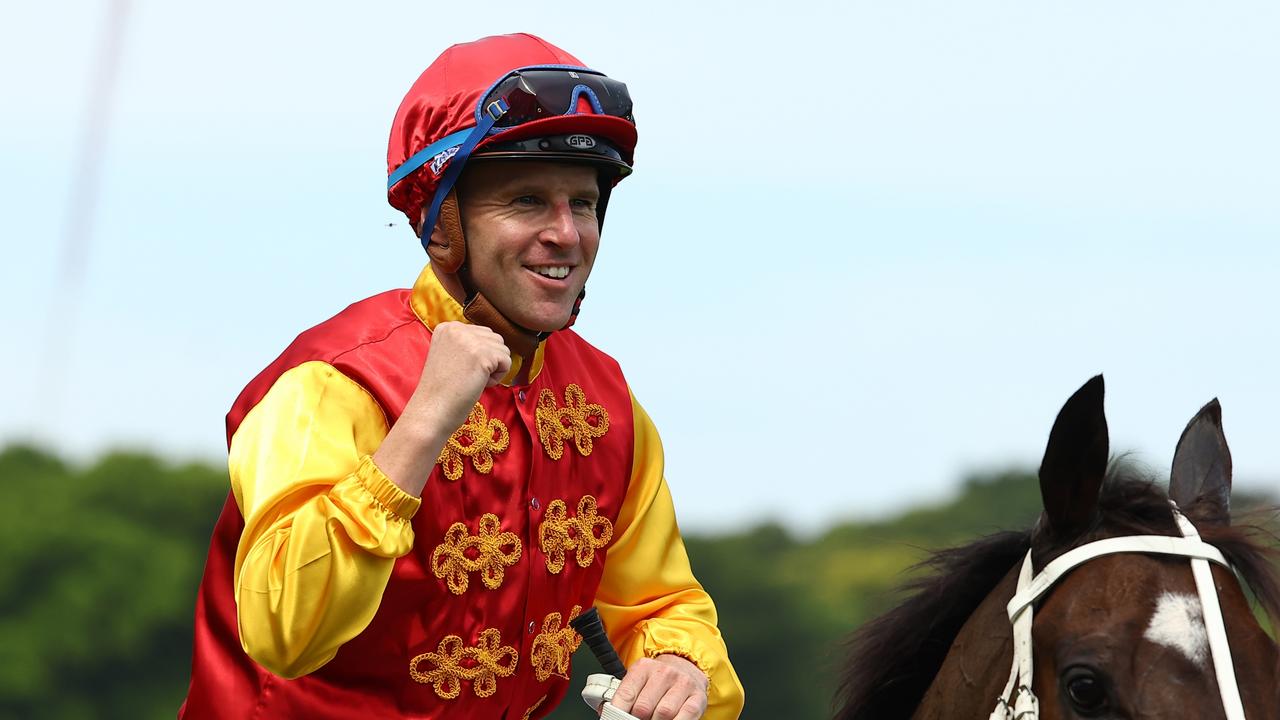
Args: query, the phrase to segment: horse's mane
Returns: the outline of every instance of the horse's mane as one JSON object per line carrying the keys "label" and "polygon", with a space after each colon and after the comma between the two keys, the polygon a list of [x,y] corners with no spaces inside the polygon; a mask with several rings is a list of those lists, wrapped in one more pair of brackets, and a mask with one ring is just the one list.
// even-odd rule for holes
{"label": "horse's mane", "polygon": [[[1118,464],[1110,467],[1098,498],[1098,521],[1090,531],[1068,543],[1055,543],[1051,537],[1032,531],[994,533],[965,546],[936,551],[914,568],[926,570],[926,574],[903,585],[910,597],[900,606],[862,626],[847,642],[849,661],[838,692],[837,720],[882,720],[910,717],[936,675],[963,624],[1001,580],[1033,546],[1038,564],[1072,548],[1102,537],[1135,534],[1178,534],[1166,491],[1125,464]],[[1280,577],[1277,570],[1276,536],[1256,523],[1217,527],[1202,521],[1206,509],[1198,503],[1182,510],[1196,525],[1205,541],[1219,548],[1237,570],[1275,627],[1280,627]]]}

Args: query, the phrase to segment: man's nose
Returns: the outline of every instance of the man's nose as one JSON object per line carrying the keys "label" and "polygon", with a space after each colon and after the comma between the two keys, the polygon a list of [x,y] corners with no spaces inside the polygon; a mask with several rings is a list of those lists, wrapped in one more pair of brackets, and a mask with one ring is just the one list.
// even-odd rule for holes
{"label": "man's nose", "polygon": [[568,201],[560,201],[549,206],[547,222],[538,237],[544,242],[569,247],[577,244],[580,240],[580,235],[578,231],[573,210]]}

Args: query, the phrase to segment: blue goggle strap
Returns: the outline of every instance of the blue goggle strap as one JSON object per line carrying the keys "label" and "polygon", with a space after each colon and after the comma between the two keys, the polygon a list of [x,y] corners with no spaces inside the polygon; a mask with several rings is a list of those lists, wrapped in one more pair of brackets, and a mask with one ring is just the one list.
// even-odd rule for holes
{"label": "blue goggle strap", "polygon": [[[457,148],[456,152],[448,159],[448,166],[434,192],[431,206],[422,226],[420,239],[424,249],[429,245],[431,232],[435,225],[442,202],[449,193],[463,170],[467,159],[477,144],[484,139],[494,124],[510,109],[503,98],[490,103],[484,110],[482,118],[476,126],[468,131],[461,131],[434,143],[432,147],[466,132],[466,138]],[[454,145],[448,145],[436,153],[449,151]]]}
{"label": "blue goggle strap", "polygon": [[[472,130],[464,129],[444,137],[411,156],[389,176],[387,186],[389,190],[400,181],[438,156],[454,148],[464,144]],[[490,107],[486,109],[484,114],[491,115],[490,126],[508,110],[505,101],[501,99],[490,103]],[[483,122],[483,117],[477,122]]]}
{"label": "blue goggle strap", "polygon": [[467,129],[453,133],[433,143],[409,158],[389,176],[387,185],[388,191],[396,184],[437,156],[463,143],[471,131]]}

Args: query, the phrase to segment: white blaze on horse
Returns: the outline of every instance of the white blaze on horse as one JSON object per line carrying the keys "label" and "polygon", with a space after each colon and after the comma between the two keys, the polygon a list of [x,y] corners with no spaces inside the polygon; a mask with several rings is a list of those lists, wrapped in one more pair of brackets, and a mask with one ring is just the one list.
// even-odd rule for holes
{"label": "white blaze on horse", "polygon": [[1168,492],[1125,469],[1107,469],[1109,447],[1101,375],[1088,382],[1066,402],[1053,427],[1039,474],[1044,511],[1033,530],[997,533],[964,547],[940,551],[925,563],[934,573],[911,584],[912,595],[904,604],[864,626],[850,639],[850,660],[839,695],[838,720],[1018,720],[1113,719],[1280,720],[1280,652],[1254,613],[1245,586],[1276,627],[1280,620],[1280,582],[1274,536],[1255,526],[1230,524],[1231,461],[1216,400],[1207,405],[1190,421],[1176,449]]}

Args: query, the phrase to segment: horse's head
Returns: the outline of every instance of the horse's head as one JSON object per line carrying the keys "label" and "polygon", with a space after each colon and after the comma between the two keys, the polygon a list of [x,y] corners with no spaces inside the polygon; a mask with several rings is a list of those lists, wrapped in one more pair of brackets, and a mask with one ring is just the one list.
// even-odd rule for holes
{"label": "horse's head", "polygon": [[[1079,719],[1226,718],[1215,656],[1230,655],[1240,697],[1248,720],[1280,720],[1280,663],[1275,643],[1260,626],[1239,579],[1227,568],[1197,560],[1160,552],[1193,552],[1230,564],[1274,621],[1280,621],[1280,583],[1271,544],[1255,540],[1252,528],[1231,526],[1231,461],[1216,400],[1207,405],[1190,421],[1176,448],[1169,492],[1121,467],[1108,467],[1109,440],[1103,406],[1102,376],[1090,380],[1066,402],[1054,423],[1039,474],[1044,511],[1032,531],[995,534],[964,547],[940,551],[924,564],[936,573],[912,583],[913,594],[899,607],[862,627],[852,638],[837,717],[843,720],[945,720],[988,717],[999,697],[1029,699],[1033,693],[1011,692],[1028,673],[1042,720]],[[1200,574],[1208,602],[1218,605],[1229,650],[1211,651],[1218,611],[1204,612],[1195,573]],[[1012,650],[1020,637],[1030,649],[1029,659],[1019,664]],[[1025,720],[1017,703],[994,713]],[[1026,610],[1015,627],[1007,610],[1011,603]],[[1183,535],[1197,531],[1208,545]],[[1186,518],[1177,518],[1171,499]]]}
{"label": "horse's head", "polygon": [[[1034,685],[1043,718],[1225,718],[1208,629],[1189,558],[1132,553],[1100,556],[1070,570],[1035,607],[1033,632]],[[1044,512],[1032,536],[1032,565],[1037,571],[1066,551],[1105,538],[1138,535],[1182,536],[1167,498],[1151,484],[1117,479],[1107,481],[1108,438],[1103,406],[1103,381],[1099,375],[1069,398],[1054,424],[1039,475]],[[1231,456],[1223,433],[1217,400],[1206,405],[1188,424],[1175,451],[1169,496],[1206,539],[1225,550],[1250,548],[1245,538],[1230,528]],[[1259,624],[1238,580],[1229,569],[1214,565],[1212,571],[1241,697],[1248,718],[1276,718],[1278,709],[1276,646]],[[1266,571],[1265,558],[1232,552],[1259,583],[1258,592],[1274,605],[1274,575]]]}

